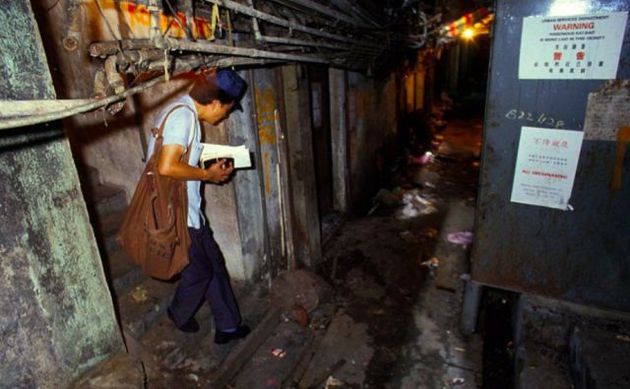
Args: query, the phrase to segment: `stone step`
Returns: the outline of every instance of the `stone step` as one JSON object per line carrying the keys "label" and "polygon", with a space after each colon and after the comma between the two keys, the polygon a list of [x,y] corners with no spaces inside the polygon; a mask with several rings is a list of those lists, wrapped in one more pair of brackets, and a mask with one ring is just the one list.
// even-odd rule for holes
{"label": "stone step", "polygon": [[140,267],[136,265],[126,253],[121,250],[119,250],[109,255],[103,257],[104,266],[114,296],[122,296],[132,288],[148,277],[142,272]]}
{"label": "stone step", "polygon": [[630,364],[630,326],[626,324],[625,328],[615,330],[576,326],[571,335],[570,344],[570,366],[576,389],[618,389],[630,387],[630,375],[627,370]]}
{"label": "stone step", "polygon": [[124,209],[114,212],[100,215],[96,218],[94,227],[97,232],[104,237],[115,237],[121,225],[126,211],[126,206]]}
{"label": "stone step", "polygon": [[292,378],[293,372],[308,351],[315,337],[315,332],[307,327],[302,327],[292,321],[280,323],[244,366],[229,386],[236,389],[247,389],[256,387],[261,384],[265,387],[286,387]]}
{"label": "stone step", "polygon": [[[128,206],[127,193],[121,188],[109,185],[99,185],[92,188],[83,188],[86,201],[88,208],[96,219],[99,219],[103,216],[120,212],[125,210]],[[93,222],[93,225],[98,225],[99,222]]]}
{"label": "stone step", "polygon": [[116,237],[127,208],[104,214],[96,213],[94,214],[92,223],[103,262],[104,269],[107,275],[109,285],[113,290],[114,296],[121,296],[131,288],[146,278],[140,269],[127,254],[122,251],[116,239]]}
{"label": "stone step", "polygon": [[172,282],[165,282],[149,278],[147,278],[126,293],[115,299],[116,306],[122,329],[126,337],[130,336],[139,341],[148,329],[163,316],[176,287],[176,283]]}

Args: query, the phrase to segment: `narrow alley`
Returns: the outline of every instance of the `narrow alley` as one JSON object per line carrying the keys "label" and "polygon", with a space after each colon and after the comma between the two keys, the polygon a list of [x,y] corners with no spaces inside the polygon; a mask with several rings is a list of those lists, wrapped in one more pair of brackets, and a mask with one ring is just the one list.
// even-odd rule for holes
{"label": "narrow alley", "polygon": [[613,389],[630,387],[630,151],[630,0],[77,0],[6,0],[0,7],[0,277],[0,331],[4,346],[0,354],[0,388],[85,389],[344,389]]}
{"label": "narrow alley", "polygon": [[[368,215],[347,220],[325,246],[320,282],[327,286],[312,291],[304,287],[314,275],[297,274],[293,280],[277,281],[281,287],[273,286],[271,294],[252,290],[243,299],[242,310],[258,339],[230,348],[212,346],[208,311],[201,310],[203,332],[191,335],[178,333],[165,317],[143,335],[141,344],[135,345],[149,360],[144,360],[149,387],[205,387],[219,381],[232,388],[319,387],[406,388],[481,387],[483,346],[480,334],[462,335],[461,318],[464,279],[469,273],[468,261],[473,223],[482,126],[480,118],[452,120],[435,138],[427,151],[430,158],[418,159],[411,155],[398,159],[391,168],[391,184],[379,192]],[[142,378],[140,371],[119,369],[130,362],[122,355],[121,360],[85,379],[78,385],[120,387]],[[311,313],[296,317],[291,309],[279,311],[270,308],[278,298],[275,293],[286,294],[287,290],[307,295],[305,304]],[[149,287],[135,290],[137,300],[147,299],[142,293],[156,293]]]}

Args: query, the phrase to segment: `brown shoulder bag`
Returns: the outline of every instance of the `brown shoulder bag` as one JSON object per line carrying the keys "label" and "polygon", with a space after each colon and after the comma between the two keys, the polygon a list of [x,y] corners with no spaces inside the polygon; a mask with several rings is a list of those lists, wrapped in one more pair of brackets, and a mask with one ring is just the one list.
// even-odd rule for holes
{"label": "brown shoulder bag", "polygon": [[[157,134],[153,152],[140,178],[120,229],[117,236],[118,242],[123,249],[146,274],[152,277],[164,280],[168,280],[183,270],[188,263],[188,251],[190,244],[190,238],[187,225],[187,186],[185,180],[179,180],[159,175],[157,167],[162,146],[164,126],[168,117],[175,109],[186,106],[178,105],[171,109],[164,118],[159,128],[152,130]],[[188,162],[190,147],[187,147],[185,152],[180,161]]]}

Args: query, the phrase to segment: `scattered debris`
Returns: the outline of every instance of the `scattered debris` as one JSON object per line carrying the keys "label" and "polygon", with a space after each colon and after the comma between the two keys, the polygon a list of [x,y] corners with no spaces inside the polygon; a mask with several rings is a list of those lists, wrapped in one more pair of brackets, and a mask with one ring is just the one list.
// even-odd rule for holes
{"label": "scattered debris", "polygon": [[625,342],[630,342],[630,336],[626,335],[620,335],[620,334],[616,336],[617,339]]}
{"label": "scattered debris", "polygon": [[143,285],[139,285],[132,291],[131,295],[135,303],[140,303],[144,302],[148,300],[149,294],[147,290]]}
{"label": "scattered debris", "polygon": [[388,206],[394,206],[400,204],[402,200],[403,194],[401,187],[397,187],[392,190],[382,189],[379,190],[374,198],[373,202],[376,204],[382,203]]}
{"label": "scattered debris", "polygon": [[465,379],[464,378],[456,377],[451,380],[451,384],[455,386],[456,385],[463,385],[465,383]]}
{"label": "scattered debris", "polygon": [[333,377],[334,376],[329,376],[325,384],[325,389],[329,389],[340,388],[345,387],[345,383],[342,381]]}
{"label": "scattered debris", "polygon": [[462,353],[466,351],[466,349],[464,348],[459,347],[455,347],[454,350],[459,352],[463,352]]}
{"label": "scattered debris", "polygon": [[430,270],[434,270],[438,268],[439,266],[439,259],[435,257],[432,257],[431,259],[424,261],[420,263],[420,266],[425,266],[429,268]]}
{"label": "scattered debris", "polygon": [[454,244],[465,246],[467,246],[471,244],[473,240],[473,233],[469,231],[461,231],[459,232],[449,233],[447,237],[448,241]]}
{"label": "scattered debris", "polygon": [[434,160],[434,154],[430,151],[426,152],[420,156],[409,155],[408,158],[408,164],[413,165],[426,165],[433,162]]}
{"label": "scattered debris", "polygon": [[285,355],[286,357],[286,351],[280,348],[273,348],[271,351],[272,355],[273,355],[278,358],[283,358]]}
{"label": "scattered debris", "polygon": [[304,327],[308,326],[310,320],[307,311],[301,306],[296,304],[291,310],[291,316],[294,321],[301,326]]}
{"label": "scattered debris", "polygon": [[438,236],[439,232],[436,228],[430,227],[426,227],[421,231],[421,235],[428,237],[426,238],[434,239]]}
{"label": "scattered debris", "polygon": [[401,232],[399,235],[401,238],[407,241],[412,241],[416,240],[413,238],[415,238],[412,232],[408,230]]}
{"label": "scattered debris", "polygon": [[418,232],[414,232],[410,230],[406,230],[399,233],[400,238],[408,242],[416,242],[436,239],[439,233],[437,229],[429,227],[427,227]]}
{"label": "scattered debris", "polygon": [[271,301],[273,305],[284,309],[288,311],[292,310],[295,305],[299,305],[309,313],[322,303],[329,301],[332,297],[332,288],[319,276],[311,272],[304,270],[297,270],[282,273],[273,280],[270,293]]}
{"label": "scattered debris", "polygon": [[410,191],[403,195],[403,202],[405,205],[399,213],[398,219],[402,220],[416,217],[422,215],[426,215],[437,212],[437,209],[434,204],[430,201],[424,198],[414,191]]}

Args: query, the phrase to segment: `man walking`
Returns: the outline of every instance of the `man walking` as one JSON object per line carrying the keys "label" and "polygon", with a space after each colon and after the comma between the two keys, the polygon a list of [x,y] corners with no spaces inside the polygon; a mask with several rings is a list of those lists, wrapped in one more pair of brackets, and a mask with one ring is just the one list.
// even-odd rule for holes
{"label": "man walking", "polygon": [[[199,326],[194,316],[205,298],[209,302],[215,323],[215,343],[221,344],[247,336],[250,331],[248,327],[242,324],[239,309],[232,290],[222,254],[201,211],[201,185],[202,181],[214,184],[222,184],[229,180],[234,168],[220,160],[207,168],[198,167],[201,153],[201,128],[199,120],[216,125],[229,116],[233,109],[240,108],[239,101],[246,89],[246,82],[235,72],[224,68],[213,74],[198,76],[188,94],[176,98],[165,107],[156,119],[157,127],[165,120],[163,134],[163,145],[158,161],[158,171],[160,175],[187,181],[188,209],[188,225],[191,241],[189,252],[189,263],[181,273],[181,279],[171,303],[167,310],[168,316],[178,329],[185,332],[195,332],[199,330]],[[149,156],[153,151],[155,138],[151,138],[149,145]],[[189,149],[189,161],[181,161],[182,157]]]}

